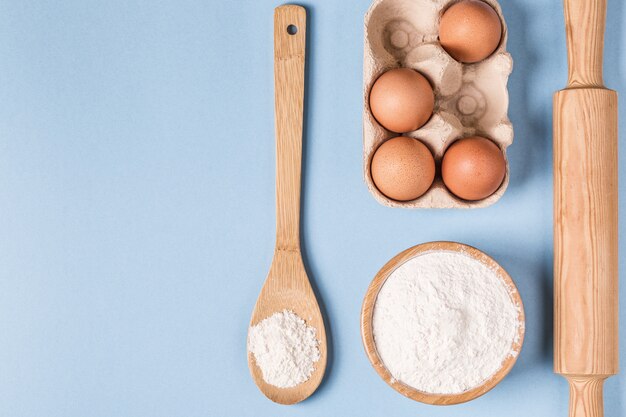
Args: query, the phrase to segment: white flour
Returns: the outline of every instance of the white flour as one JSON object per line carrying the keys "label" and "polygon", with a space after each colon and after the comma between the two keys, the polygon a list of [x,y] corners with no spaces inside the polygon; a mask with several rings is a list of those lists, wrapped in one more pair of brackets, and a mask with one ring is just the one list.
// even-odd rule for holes
{"label": "white flour", "polygon": [[456,394],[477,387],[499,370],[504,360],[515,353],[512,349],[512,344],[518,337],[518,319],[519,307],[512,303],[507,286],[494,271],[469,256],[453,252],[429,252],[411,259],[396,269],[381,288],[374,307],[373,324],[374,337],[378,353],[387,368],[394,378],[420,391],[436,394]]}
{"label": "white flour", "polygon": [[293,387],[309,379],[314,370],[314,363],[320,359],[319,342],[316,338],[316,329],[306,324],[304,320],[291,311],[286,310],[276,313],[260,322],[249,330],[248,349],[254,356],[256,363],[260,368],[265,382],[280,388]]}

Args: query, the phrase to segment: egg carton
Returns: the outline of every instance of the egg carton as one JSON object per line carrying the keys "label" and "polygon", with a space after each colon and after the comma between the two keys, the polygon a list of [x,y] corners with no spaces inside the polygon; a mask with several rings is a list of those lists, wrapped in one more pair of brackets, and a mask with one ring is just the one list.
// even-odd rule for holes
{"label": "egg carton", "polygon": [[[507,27],[499,4],[493,0],[483,0],[494,8],[502,22],[502,36],[500,44],[494,53],[485,60],[472,64],[463,64],[453,59],[441,46],[438,39],[439,22],[442,14],[456,0],[374,0],[365,17],[364,56],[364,124],[363,151],[364,177],[369,190],[381,204],[392,207],[415,208],[476,208],[488,206],[500,199],[508,186],[510,173],[506,150],[513,140],[513,128],[508,116],[508,96],[507,83],[513,64],[510,54],[506,51]],[[433,114],[427,123],[418,130],[403,134],[422,141],[433,153],[437,167],[437,176],[432,186],[423,196],[411,201],[396,201],[388,198],[377,189],[372,179],[370,167],[372,158],[378,146],[386,140],[399,135],[384,128],[376,121],[369,106],[369,94],[372,86],[378,77],[386,71],[398,67],[405,67],[417,70],[429,80],[435,92],[435,105]],[[484,136],[495,142],[503,152],[506,162],[506,174],[502,184],[495,193],[485,199],[477,201],[467,201],[457,197],[447,190],[441,178],[441,159],[446,149],[457,139],[475,135]]]}

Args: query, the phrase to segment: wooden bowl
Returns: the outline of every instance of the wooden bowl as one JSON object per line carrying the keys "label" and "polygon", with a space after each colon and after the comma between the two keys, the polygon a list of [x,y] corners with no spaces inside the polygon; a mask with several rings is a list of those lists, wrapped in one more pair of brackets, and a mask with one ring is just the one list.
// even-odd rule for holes
{"label": "wooden bowl", "polygon": [[[467,245],[453,242],[431,242],[418,245],[401,252],[388,262],[377,274],[370,285],[365,296],[361,313],[361,330],[363,342],[367,355],[374,368],[384,381],[400,393],[416,401],[434,405],[449,405],[467,402],[484,394],[493,388],[509,373],[515,363],[521,349],[523,342],[525,326],[525,319],[523,305],[520,295],[513,281],[506,271],[489,256],[477,249]],[[519,307],[518,320],[520,324],[518,328],[518,340],[513,342],[511,349],[516,354],[507,356],[499,370],[479,386],[458,394],[434,394],[420,391],[395,379],[385,366],[377,351],[373,333],[373,319],[374,307],[379,292],[389,276],[401,265],[410,259],[428,252],[440,252],[447,251],[462,253],[484,264],[496,272],[509,289],[512,302]]]}

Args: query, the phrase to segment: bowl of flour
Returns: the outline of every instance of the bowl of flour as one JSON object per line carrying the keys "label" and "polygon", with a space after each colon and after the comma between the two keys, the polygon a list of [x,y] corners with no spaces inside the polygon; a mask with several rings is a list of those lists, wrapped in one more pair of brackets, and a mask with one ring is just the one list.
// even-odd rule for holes
{"label": "bowl of flour", "polygon": [[439,405],[457,404],[474,399],[484,394],[500,382],[512,368],[521,350],[525,327],[524,309],[518,290],[508,273],[490,257],[476,248],[453,242],[430,242],[407,249],[388,262],[378,273],[368,288],[361,313],[361,328],[363,341],[368,358],[380,376],[392,387],[405,396],[424,403]]}

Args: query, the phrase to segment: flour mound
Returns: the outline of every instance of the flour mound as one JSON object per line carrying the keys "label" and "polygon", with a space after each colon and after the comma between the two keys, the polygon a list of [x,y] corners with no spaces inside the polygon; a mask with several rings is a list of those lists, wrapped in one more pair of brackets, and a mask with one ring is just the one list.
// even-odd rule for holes
{"label": "flour mound", "polygon": [[307,381],[315,369],[314,364],[320,359],[319,342],[316,338],[316,329],[306,324],[304,320],[294,313],[288,310],[283,310],[272,315],[249,329],[248,346],[248,351],[252,353],[258,366],[261,370],[263,378],[267,383],[280,388],[290,388]]}
{"label": "flour mound", "polygon": [[453,252],[428,252],[409,260],[396,269],[381,288],[374,307],[373,328],[375,343],[380,357],[393,378],[423,392],[435,394],[458,394],[481,385],[500,369],[504,360],[515,353],[511,348],[519,338],[519,306],[514,304],[510,295],[510,290],[497,273],[482,263],[464,254]]}

